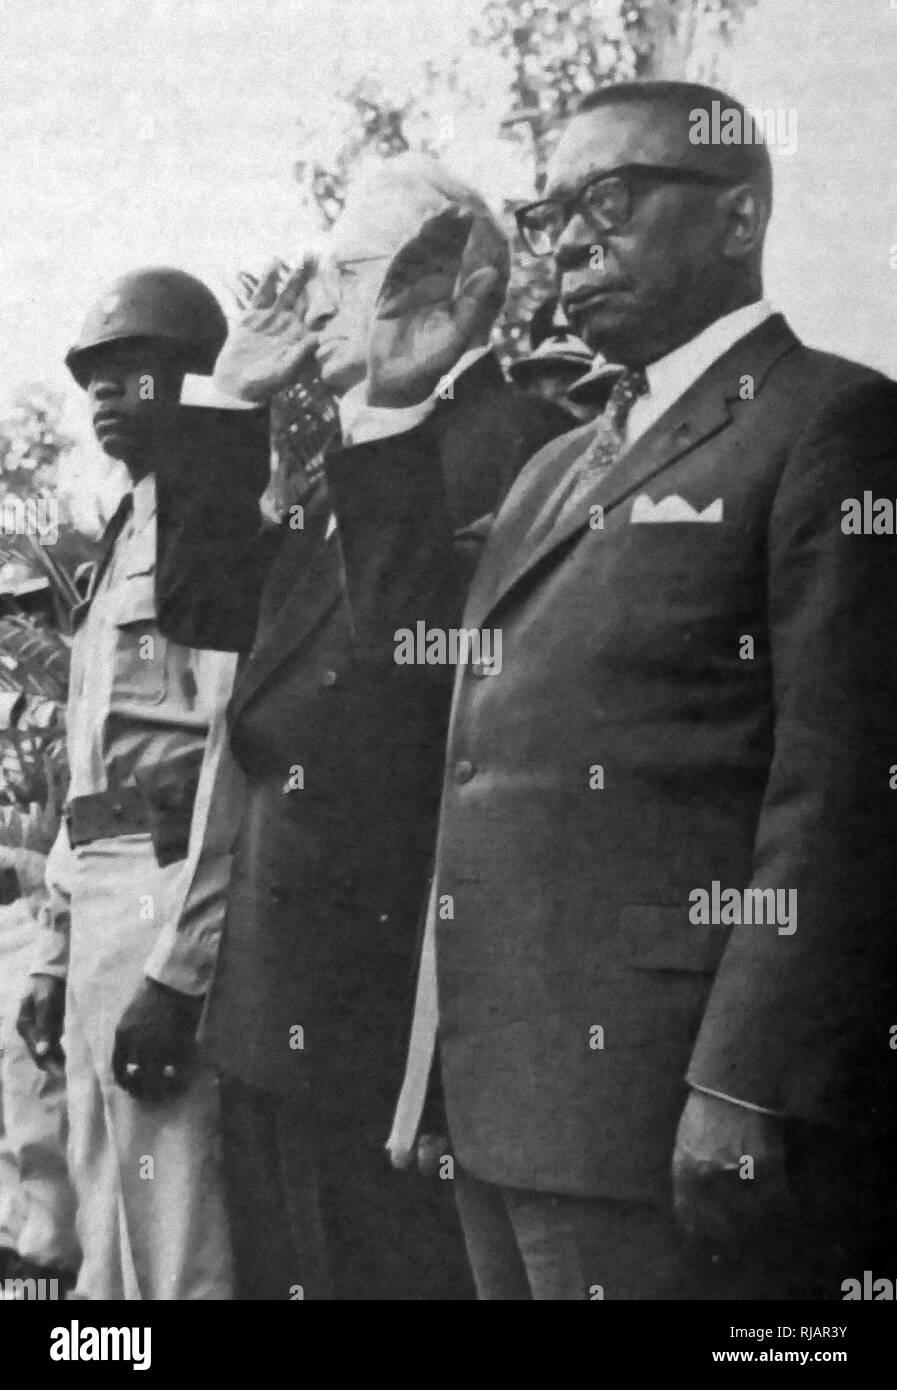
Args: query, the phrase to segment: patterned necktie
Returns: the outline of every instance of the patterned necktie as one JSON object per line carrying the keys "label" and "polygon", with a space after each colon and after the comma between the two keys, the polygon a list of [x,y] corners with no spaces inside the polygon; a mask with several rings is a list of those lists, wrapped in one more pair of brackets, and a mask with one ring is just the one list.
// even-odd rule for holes
{"label": "patterned necktie", "polygon": [[595,420],[596,436],[586,451],[571,467],[565,479],[565,485],[554,521],[549,524],[549,531],[565,525],[572,514],[578,514],[583,500],[616,463],[624,449],[626,424],[633,405],[649,389],[644,369],[629,369],[614,383],[605,412]]}
{"label": "patterned necktie", "polygon": [[644,368],[626,370],[614,384],[604,413],[596,423],[599,427],[598,434],[587,452],[579,462],[580,471],[594,481],[618,460],[624,448],[626,426],[630,412],[636,401],[648,391],[648,381]]}

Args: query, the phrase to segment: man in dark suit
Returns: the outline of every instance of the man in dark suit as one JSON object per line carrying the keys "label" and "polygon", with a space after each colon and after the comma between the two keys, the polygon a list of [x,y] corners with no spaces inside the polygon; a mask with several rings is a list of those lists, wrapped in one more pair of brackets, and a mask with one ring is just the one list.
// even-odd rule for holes
{"label": "man in dark suit", "polygon": [[[501,630],[503,669],[488,679],[471,667],[457,671],[433,890],[407,1075],[390,1147],[397,1164],[413,1159],[420,1095],[437,1039],[459,1207],[482,1299],[837,1297],[864,1244],[887,1127],[882,1087],[888,1060],[895,884],[894,716],[897,709],[897,572],[887,535],[855,534],[861,498],[895,494],[897,386],[869,369],[805,347],[762,297],[761,254],[771,202],[770,160],[742,108],[723,93],[683,83],[647,83],[601,89],[568,124],[551,163],[544,198],[517,214],[532,251],[555,255],[564,309],[584,340],[627,368],[604,418],[549,445],[522,472],[499,513],[468,596],[464,627]],[[704,143],[715,109],[740,122],[740,143]]]}
{"label": "man in dark suit", "polygon": [[[220,1072],[226,1170],[240,1297],[376,1299],[458,1298],[472,1296],[449,1189],[393,1172],[383,1149],[402,1066],[421,910],[433,853],[451,682],[450,667],[396,662],[396,631],[457,624],[468,527],[505,493],[524,460],[573,422],[561,409],[525,397],[507,384],[487,341],[504,298],[508,272],[507,238],[479,198],[433,161],[409,157],[389,161],[371,184],[355,191],[336,230],[330,264],[302,267],[279,292],[267,281],[219,359],[218,381],[228,392],[261,402],[289,381],[314,349],[323,378],[339,400],[343,438],[326,453],[325,468],[287,518],[265,585],[254,646],[237,679],[230,715],[231,749],[246,780],[234,851],[232,891],[204,1027],[205,1047]],[[403,245],[424,225],[414,245],[440,295],[445,266],[463,262],[461,293],[451,323],[435,311],[423,331],[405,339],[400,301],[383,303],[386,266],[397,291],[403,279]],[[389,401],[391,363],[425,361],[401,410]],[[373,363],[381,389],[376,407],[366,397]],[[439,510],[428,496],[432,470],[438,475]],[[222,781],[219,810],[236,803]],[[383,313],[377,335],[370,334],[378,299]]]}

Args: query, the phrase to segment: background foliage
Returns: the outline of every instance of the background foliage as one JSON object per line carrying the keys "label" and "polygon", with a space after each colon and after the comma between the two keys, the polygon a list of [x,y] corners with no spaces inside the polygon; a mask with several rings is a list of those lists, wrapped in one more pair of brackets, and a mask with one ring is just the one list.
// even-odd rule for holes
{"label": "background foliage", "polygon": [[[719,51],[755,0],[576,0],[572,3],[540,3],[536,0],[484,0],[481,23],[471,35],[472,44],[496,52],[504,81],[504,114],[500,122],[500,137],[517,145],[529,165],[530,187],[539,192],[544,181],[546,163],[564,122],[584,95],[608,83],[631,78],[678,77],[713,80]],[[451,164],[452,109],[481,102],[481,95],[467,88],[458,62],[443,69],[426,62],[421,65],[421,84],[414,92],[392,90],[384,80],[365,77],[352,82],[339,94],[344,119],[335,126],[300,119],[298,144],[302,154],[294,166],[302,198],[316,213],[323,229],[331,225],[343,205],[347,181],[361,160],[387,158],[412,148],[444,155]],[[496,338],[506,361],[527,352],[526,328],[535,306],[553,292],[551,262],[529,256],[515,232],[510,290]]]}
{"label": "background foliage", "polygon": [[[55,835],[66,779],[63,711],[68,679],[70,614],[77,597],[72,577],[77,564],[90,556],[92,548],[61,514],[59,539],[47,548],[31,536],[0,533],[0,573],[9,577],[7,585],[0,584],[0,695],[8,696],[3,709],[16,712],[8,727],[0,728],[0,847],[47,852]],[[58,507],[57,479],[59,465],[75,445],[63,427],[61,398],[38,384],[22,388],[0,422],[0,497],[45,498]],[[47,618],[26,613],[10,587],[15,579],[28,575],[46,580]]]}

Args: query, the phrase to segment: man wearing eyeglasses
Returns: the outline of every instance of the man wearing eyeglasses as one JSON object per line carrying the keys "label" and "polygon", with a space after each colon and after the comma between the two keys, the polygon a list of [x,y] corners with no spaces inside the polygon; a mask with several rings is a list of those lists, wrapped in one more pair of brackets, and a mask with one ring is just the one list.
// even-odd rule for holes
{"label": "man wearing eyeglasses", "polygon": [[771,202],[771,165],[763,143],[695,144],[695,116],[717,101],[746,115],[726,94],[684,83],[644,83],[605,88],[588,98],[559,139],[542,199],[519,210],[519,226],[533,254],[554,256],[562,305],[576,333],[625,369],[604,417],[546,446],[519,477],[498,515],[467,599],[465,627],[501,627],[504,666],[492,680],[457,672],[442,802],[437,864],[409,1063],[390,1146],[396,1163],[413,1156],[422,1077],[438,1055],[462,1221],[481,1299],[834,1298],[868,1231],[876,1145],[883,1159],[882,1091],[890,1034],[897,794],[889,790],[897,689],[897,565],[885,539],[843,533],[843,499],[894,493],[897,386],[871,370],[805,347],[763,297],[761,257]]}
{"label": "man wearing eyeglasses", "polygon": [[450,666],[397,663],[398,631],[454,627],[461,613],[456,597],[477,542],[473,523],[495,506],[526,459],[572,423],[564,410],[510,388],[488,344],[505,296],[509,267],[507,237],[481,197],[429,157],[394,157],[352,189],[324,259],[309,259],[279,286],[276,271],[262,283],[248,312],[232,329],[215,374],[224,391],[261,403],[297,379],[312,357],[338,404],[341,431],[284,522],[262,595],[255,641],[238,676],[230,712],[230,744],[207,833],[210,846],[226,842],[219,820],[236,811],[232,888],[204,1029],[204,1047],[220,1072],[225,1169],[240,1299],[373,1300],[472,1297],[449,1186],[393,1172],[383,1148],[403,1061],[422,905],[432,860],[452,674]]}

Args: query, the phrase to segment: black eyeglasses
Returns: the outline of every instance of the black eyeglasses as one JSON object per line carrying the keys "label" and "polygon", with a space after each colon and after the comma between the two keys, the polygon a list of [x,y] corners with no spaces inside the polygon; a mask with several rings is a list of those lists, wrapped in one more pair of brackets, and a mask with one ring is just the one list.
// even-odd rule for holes
{"label": "black eyeglasses", "polygon": [[700,171],[678,167],[641,164],[629,164],[612,169],[589,180],[568,200],[542,200],[528,204],[516,210],[515,217],[521,235],[529,251],[536,256],[552,255],[570,219],[577,213],[597,232],[613,232],[624,226],[632,216],[633,184],[636,180],[653,180],[723,186],[732,182],[729,178]]}

